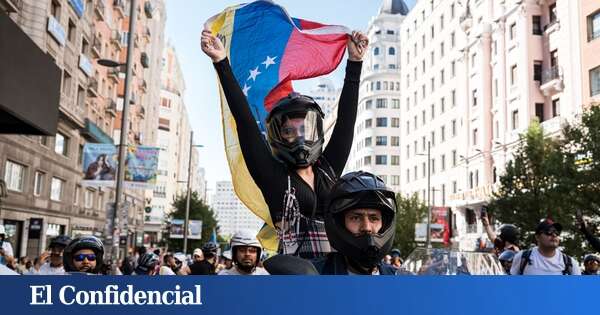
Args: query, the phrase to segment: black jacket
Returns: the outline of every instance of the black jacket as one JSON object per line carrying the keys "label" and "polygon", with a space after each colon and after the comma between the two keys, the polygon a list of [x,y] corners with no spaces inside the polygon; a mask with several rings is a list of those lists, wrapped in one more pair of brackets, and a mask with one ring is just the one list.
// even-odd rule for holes
{"label": "black jacket", "polygon": [[[337,252],[333,252],[324,257],[311,261],[317,270],[321,275],[349,275],[347,263],[345,256]],[[396,269],[389,265],[379,263],[377,266],[380,275],[396,275]]]}

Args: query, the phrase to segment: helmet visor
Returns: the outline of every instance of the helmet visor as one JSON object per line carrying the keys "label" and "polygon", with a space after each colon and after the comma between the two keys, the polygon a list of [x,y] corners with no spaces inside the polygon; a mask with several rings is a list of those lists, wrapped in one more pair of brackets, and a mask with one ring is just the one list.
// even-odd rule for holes
{"label": "helmet visor", "polygon": [[329,211],[333,213],[352,209],[363,208],[370,208],[390,211],[395,212],[396,208],[395,196],[391,194],[386,194],[380,191],[365,191],[339,197],[332,201],[329,207]]}
{"label": "helmet visor", "polygon": [[317,112],[309,111],[305,112],[290,113],[282,117],[282,121],[278,127],[278,141],[286,144],[290,144],[296,142],[317,142],[321,137],[322,132],[321,129],[321,118]]}

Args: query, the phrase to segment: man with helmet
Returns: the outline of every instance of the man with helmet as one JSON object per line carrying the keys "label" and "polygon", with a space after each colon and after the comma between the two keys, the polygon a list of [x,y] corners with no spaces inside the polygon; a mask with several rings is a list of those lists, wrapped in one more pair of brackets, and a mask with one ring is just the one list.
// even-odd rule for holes
{"label": "man with helmet", "polygon": [[[198,257],[190,267],[191,275],[216,275],[216,268],[218,261],[218,245],[213,242],[208,242],[203,245],[201,249],[201,253],[194,252],[194,256]],[[203,259],[199,258],[203,255]]]}
{"label": "man with helmet", "polygon": [[63,262],[66,273],[100,274],[103,266],[104,247],[102,241],[98,238],[91,235],[74,238],[64,250]]}
{"label": "man with helmet", "polygon": [[512,266],[513,259],[516,253],[515,251],[511,250],[505,250],[500,254],[498,258],[503,268],[507,275],[510,275],[510,271]]}
{"label": "man with helmet", "polygon": [[581,275],[598,275],[598,271],[600,263],[600,258],[598,255],[592,254],[587,254],[584,258],[584,270]]}
{"label": "man with helmet", "polygon": [[155,254],[151,252],[144,253],[138,258],[137,265],[132,275],[151,275],[149,276],[155,275],[156,267],[159,262],[159,257]]}
{"label": "man with helmet", "polygon": [[50,243],[48,246],[48,250],[41,254],[37,262],[41,265],[39,269],[33,267],[29,274],[34,275],[64,275],[65,271],[63,263],[63,257],[64,249],[68,246],[71,241],[70,237],[66,235],[60,235],[51,239]]}
{"label": "man with helmet", "polygon": [[[250,109],[250,105],[231,68],[223,43],[208,30],[203,30],[201,41],[202,50],[212,59],[230,109],[235,121],[241,149],[250,174],[261,192],[269,208],[271,217],[276,227],[280,241],[279,249],[280,253],[309,258],[321,257],[331,251],[323,221],[327,197],[335,181],[342,173],[352,146],[354,125],[356,119],[362,59],[367,50],[368,38],[360,32],[355,32],[349,37],[347,46],[349,55],[344,86],[340,95],[337,121],[327,148],[323,149],[324,140],[323,123],[324,115],[319,106],[311,97],[293,93],[279,100],[272,108],[266,120],[268,146],[265,145],[263,136]],[[250,104],[262,108],[264,104]]]}
{"label": "man with helmet", "polygon": [[261,257],[262,247],[253,232],[242,230],[234,234],[230,242],[233,265],[232,269],[224,269],[219,272],[219,275],[270,275],[264,268],[258,266]]}
{"label": "man with helmet", "polygon": [[396,271],[392,266],[381,263],[382,258],[391,250],[395,234],[396,206],[395,194],[378,176],[365,172],[359,171],[346,174],[339,179],[332,189],[325,219],[325,226],[331,246],[338,251],[330,253],[325,257],[312,261],[320,274],[331,275],[394,275]]}
{"label": "man with helmet", "polygon": [[520,232],[516,226],[512,224],[504,224],[500,226],[498,236],[494,231],[491,225],[490,226],[488,215],[485,207],[482,211],[481,217],[482,223],[490,240],[494,245],[494,249],[497,255],[500,255],[503,251],[507,250],[511,250],[517,252],[520,250],[518,244]]}

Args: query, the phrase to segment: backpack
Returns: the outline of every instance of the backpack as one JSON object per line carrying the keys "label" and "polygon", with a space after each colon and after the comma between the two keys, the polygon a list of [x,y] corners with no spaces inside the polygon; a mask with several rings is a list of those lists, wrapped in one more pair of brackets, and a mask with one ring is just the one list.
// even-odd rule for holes
{"label": "backpack", "polygon": [[[520,262],[520,267],[518,275],[523,275],[526,266],[531,264],[531,260],[530,258],[532,251],[531,249],[526,249],[528,250],[523,251]],[[565,267],[566,268],[562,271],[562,275],[571,275],[572,273],[572,262],[571,257],[561,252],[561,254]]]}

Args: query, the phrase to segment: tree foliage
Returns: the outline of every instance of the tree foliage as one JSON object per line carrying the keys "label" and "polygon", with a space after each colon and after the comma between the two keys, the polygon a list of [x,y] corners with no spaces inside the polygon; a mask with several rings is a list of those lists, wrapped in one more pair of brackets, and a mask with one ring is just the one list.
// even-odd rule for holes
{"label": "tree foliage", "polygon": [[400,194],[396,195],[397,206],[396,227],[394,243],[394,248],[400,249],[404,257],[408,256],[417,246],[417,242],[415,242],[415,224],[425,222],[427,210],[427,206],[419,199],[417,193],[409,197],[405,197]]}
{"label": "tree foliage", "polygon": [[[213,210],[201,200],[196,192],[192,192],[190,199],[190,203],[189,220],[202,220],[202,236],[201,240],[194,240],[188,239],[188,252],[191,252],[195,248],[201,248],[202,245],[210,240],[212,234],[214,229],[218,229],[218,223],[215,217]],[[186,200],[186,194],[185,193],[176,196],[172,204],[175,210],[167,215],[165,219],[166,226],[168,226],[172,219],[178,219],[185,220]],[[163,234],[163,238],[168,245],[170,251],[176,252],[183,250],[183,239],[171,239],[169,236],[169,232],[168,230]]]}

